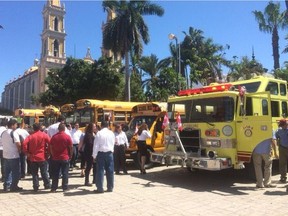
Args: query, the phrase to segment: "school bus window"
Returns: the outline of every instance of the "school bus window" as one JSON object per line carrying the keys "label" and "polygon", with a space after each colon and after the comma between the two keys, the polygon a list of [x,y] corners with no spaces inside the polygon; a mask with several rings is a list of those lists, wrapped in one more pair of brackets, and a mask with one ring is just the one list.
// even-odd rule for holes
{"label": "school bus window", "polygon": [[287,115],[287,102],[282,101],[281,105],[282,104],[281,108],[282,106],[282,117],[285,117],[286,119]]}
{"label": "school bus window", "polygon": [[262,111],[263,115],[268,115],[268,103],[266,99],[263,99],[262,102]]}
{"label": "school bus window", "polygon": [[279,110],[280,112],[279,106],[279,102],[277,101],[271,101],[271,107],[272,117],[280,117],[280,115]]}
{"label": "school bus window", "polygon": [[278,83],[274,82],[269,82],[266,88],[266,91],[270,91],[270,93],[274,95],[278,95]]}
{"label": "school bus window", "polygon": [[280,84],[280,95],[282,96],[286,96],[287,92],[287,88],[285,84]]}
{"label": "school bus window", "polygon": [[117,122],[122,121],[120,122],[125,122],[125,112],[114,112],[114,121]]}

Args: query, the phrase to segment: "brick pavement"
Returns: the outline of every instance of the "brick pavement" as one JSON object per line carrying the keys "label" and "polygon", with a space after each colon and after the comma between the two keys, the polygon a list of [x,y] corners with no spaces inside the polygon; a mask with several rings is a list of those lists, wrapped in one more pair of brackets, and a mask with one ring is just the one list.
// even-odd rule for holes
{"label": "brick pavement", "polygon": [[[115,175],[115,187],[112,193],[97,194],[93,193],[94,187],[84,187],[84,178],[80,178],[80,170],[75,170],[70,173],[69,183],[70,191],[64,193],[59,189],[57,193],[52,193],[42,188],[35,194],[32,189],[32,183],[30,175],[18,184],[25,189],[20,193],[4,193],[1,185],[0,196],[0,215],[19,215],[23,216],[50,215],[111,215],[115,216],[120,215],[150,215],[163,215],[167,216],[172,215],[238,215],[288,215],[287,195],[285,185],[281,184],[277,184],[277,188],[272,188],[261,190],[255,188],[255,183],[248,180],[241,174],[236,174],[232,171],[216,172],[211,172],[203,171],[191,173],[185,169],[178,167],[170,167],[160,166],[148,170],[146,175],[140,175],[138,170],[129,169],[129,175]],[[279,179],[279,174],[273,177],[273,183],[277,183]]]}

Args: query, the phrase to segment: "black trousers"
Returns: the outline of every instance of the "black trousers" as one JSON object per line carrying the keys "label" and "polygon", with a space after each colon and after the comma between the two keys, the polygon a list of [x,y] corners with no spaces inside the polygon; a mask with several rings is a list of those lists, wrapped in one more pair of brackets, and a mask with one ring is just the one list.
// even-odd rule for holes
{"label": "black trousers", "polygon": [[115,145],[114,148],[114,164],[115,172],[118,173],[122,167],[123,172],[127,172],[126,165],[125,166],[126,161],[125,152],[125,146],[123,145]]}

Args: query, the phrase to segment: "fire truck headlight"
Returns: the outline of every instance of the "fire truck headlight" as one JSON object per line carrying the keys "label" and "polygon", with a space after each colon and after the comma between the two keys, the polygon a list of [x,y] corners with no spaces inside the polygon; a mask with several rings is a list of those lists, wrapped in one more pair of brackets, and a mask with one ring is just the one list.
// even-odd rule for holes
{"label": "fire truck headlight", "polygon": [[220,140],[207,140],[206,142],[206,146],[219,147],[221,146],[221,144]]}
{"label": "fire truck headlight", "polygon": [[217,156],[217,152],[215,151],[209,151],[208,150],[207,155],[210,159],[215,159]]}
{"label": "fire truck headlight", "polygon": [[233,128],[229,125],[227,125],[222,128],[222,133],[226,136],[231,136],[233,132]]}

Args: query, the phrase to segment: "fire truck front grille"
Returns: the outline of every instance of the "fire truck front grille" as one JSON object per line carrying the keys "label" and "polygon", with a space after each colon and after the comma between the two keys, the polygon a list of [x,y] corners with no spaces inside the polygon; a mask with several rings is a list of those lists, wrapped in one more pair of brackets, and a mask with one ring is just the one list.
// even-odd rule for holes
{"label": "fire truck front grille", "polygon": [[182,130],[184,131],[180,131],[179,136],[184,148],[186,151],[187,152],[198,152],[198,151],[200,147],[200,139],[201,141],[200,133],[201,135],[200,130]]}

